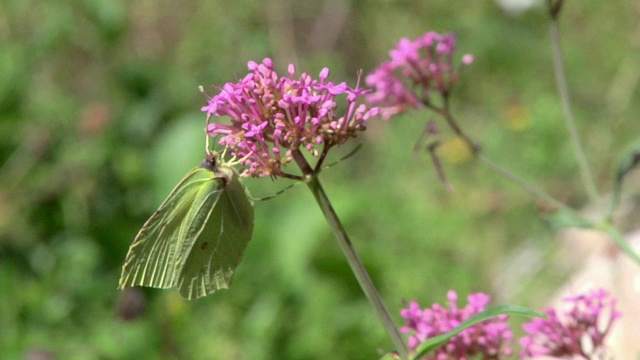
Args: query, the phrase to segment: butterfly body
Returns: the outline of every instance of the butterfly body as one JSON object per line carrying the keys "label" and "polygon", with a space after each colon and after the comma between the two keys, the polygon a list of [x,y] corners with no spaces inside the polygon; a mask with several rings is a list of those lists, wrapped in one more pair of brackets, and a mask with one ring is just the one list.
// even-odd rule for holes
{"label": "butterfly body", "polygon": [[254,217],[253,204],[235,169],[227,164],[218,165],[216,157],[212,154],[183,178],[140,230],[127,254],[120,281],[120,288],[136,286],[147,286],[161,288],[177,287],[181,295],[188,299],[195,299],[212,293],[219,289],[228,288],[232,281],[234,272],[241,260],[244,250],[252,236]]}

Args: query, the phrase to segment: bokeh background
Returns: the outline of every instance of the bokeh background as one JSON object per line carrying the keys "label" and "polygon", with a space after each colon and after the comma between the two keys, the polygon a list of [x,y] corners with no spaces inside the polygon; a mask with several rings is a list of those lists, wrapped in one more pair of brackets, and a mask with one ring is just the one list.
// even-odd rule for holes
{"label": "bokeh background", "polygon": [[[124,257],[139,228],[182,176],[202,159],[205,97],[196,86],[221,85],[245,76],[247,61],[271,57],[282,74],[290,62],[315,75],[327,65],[334,79],[355,85],[357,71],[371,72],[400,37],[416,37],[429,30],[457,33],[459,53],[473,53],[476,61],[465,70],[452,102],[455,114],[490,157],[532,181],[566,203],[579,208],[587,203],[562,120],[551,64],[548,22],[542,1],[359,1],[121,1],[103,0],[49,1],[5,0],[0,5],[0,359],[373,359],[391,346],[350,271],[310,193],[301,185],[256,206],[256,231],[230,289],[191,303],[182,299],[175,290],[139,289],[123,292],[116,289]],[[425,305],[446,300],[446,290],[456,289],[462,297],[477,290],[492,294],[494,301],[543,308],[546,298],[569,276],[575,264],[560,256],[556,234],[545,220],[544,206],[468,157],[455,141],[447,141],[440,151],[455,192],[449,195],[439,183],[426,153],[414,158],[412,148],[431,113],[414,112],[388,122],[371,120],[359,153],[322,173],[323,183],[391,312],[400,324],[399,310],[412,298]],[[640,5],[634,0],[611,1],[567,1],[560,25],[578,126],[599,186],[605,194],[620,151],[640,132],[638,83],[640,58]],[[264,179],[245,181],[255,197],[269,196],[288,184]]]}

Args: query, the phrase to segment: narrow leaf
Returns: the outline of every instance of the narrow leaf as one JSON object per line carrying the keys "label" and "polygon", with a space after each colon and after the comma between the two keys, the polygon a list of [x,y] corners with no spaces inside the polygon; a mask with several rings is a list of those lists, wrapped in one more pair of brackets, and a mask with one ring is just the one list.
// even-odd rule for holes
{"label": "narrow leaf", "polygon": [[568,210],[558,209],[558,210],[546,216],[545,217],[547,222],[555,232],[556,231],[569,227],[583,228],[588,229],[592,229],[596,227],[593,223],[579,214],[573,211]]}
{"label": "narrow leaf", "polygon": [[475,315],[464,321],[456,328],[444,334],[428,339],[419,346],[417,350],[417,354],[413,359],[418,359],[433,351],[447,342],[451,338],[464,330],[481,322],[504,314],[531,317],[545,317],[546,315],[542,313],[523,307],[515,305],[497,305],[489,308]]}
{"label": "narrow leaf", "polygon": [[640,164],[640,141],[638,141],[631,145],[624,153],[618,164],[615,175],[612,193],[611,203],[609,211],[609,219],[611,219],[613,213],[618,206],[621,198],[622,186],[625,176],[629,174],[634,168]]}

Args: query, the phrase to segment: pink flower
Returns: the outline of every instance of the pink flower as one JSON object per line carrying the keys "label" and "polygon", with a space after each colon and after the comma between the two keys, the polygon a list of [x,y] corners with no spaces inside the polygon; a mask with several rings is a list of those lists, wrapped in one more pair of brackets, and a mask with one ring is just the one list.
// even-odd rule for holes
{"label": "pink flower", "polygon": [[615,308],[616,300],[603,289],[598,289],[581,295],[565,298],[566,309],[560,314],[553,308],[545,309],[548,318],[537,318],[522,326],[528,335],[520,339],[520,344],[523,349],[521,356],[529,358],[534,358],[538,356],[571,357],[577,355],[585,358],[589,358],[604,351],[604,340],[616,319],[622,315]]}
{"label": "pink flower", "polygon": [[[450,331],[472,316],[486,309],[490,299],[488,295],[481,293],[472,294],[468,296],[469,304],[463,308],[458,308],[457,301],[457,295],[455,291],[448,291],[449,309],[443,307],[435,303],[431,308],[421,309],[417,301],[411,301],[408,308],[401,310],[401,316],[407,320],[407,325],[401,328],[401,332],[411,334],[408,344],[413,351],[423,342],[428,339]],[[508,345],[512,340],[512,334],[506,322],[508,315],[502,315],[496,318],[482,322],[464,330],[450,339],[447,343],[423,358],[429,360],[452,359],[468,359],[474,356],[479,356],[483,359],[498,359],[501,355],[508,356],[512,354],[512,350]]]}
{"label": "pink flower", "polygon": [[213,137],[220,137],[218,143],[228,148],[231,154],[239,159],[244,159],[244,175],[258,177],[297,176],[284,173],[282,169],[293,160],[292,154],[304,149],[313,156],[319,156],[322,160],[331,147],[342,144],[365,130],[365,123],[369,118],[378,114],[379,109],[357,104],[358,99],[369,91],[357,88],[351,88],[344,83],[335,84],[328,80],[329,71],[326,67],[320,72],[318,81],[305,72],[297,78],[294,64],[288,66],[288,76],[281,77],[275,72],[272,60],[266,57],[261,64],[252,61],[248,63],[249,74],[237,83],[227,83],[220,90],[218,94],[210,98],[202,110],[207,112],[208,120],[213,116],[230,118],[230,124],[210,123],[206,131]]}
{"label": "pink flower", "polygon": [[[434,91],[446,99],[459,78],[459,69],[454,65],[453,56],[456,45],[455,35],[451,33],[442,35],[434,32],[428,32],[418,39],[412,40],[403,37],[389,53],[391,60],[383,63],[372,73],[366,77],[366,83],[375,88],[374,92],[368,96],[368,101],[379,105],[382,117],[386,119],[412,108],[419,108],[425,105],[432,106],[431,93]],[[462,65],[470,65],[473,61],[473,56],[468,54],[462,57]]]}

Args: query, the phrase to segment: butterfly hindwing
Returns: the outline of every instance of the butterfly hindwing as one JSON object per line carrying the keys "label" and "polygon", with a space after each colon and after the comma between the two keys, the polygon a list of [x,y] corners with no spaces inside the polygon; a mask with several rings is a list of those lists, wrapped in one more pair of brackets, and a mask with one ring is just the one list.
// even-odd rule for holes
{"label": "butterfly hindwing", "polygon": [[217,176],[224,180],[224,189],[219,196],[208,196],[204,194],[196,200],[197,206],[207,210],[194,213],[199,218],[189,222],[188,237],[195,239],[192,249],[187,255],[178,285],[181,294],[188,299],[204,296],[222,288],[228,288],[232,281],[234,272],[241,260],[244,251],[252,235],[253,227],[253,203],[249,198],[244,186],[239,180],[239,175],[232,167],[221,166],[216,169]]}

